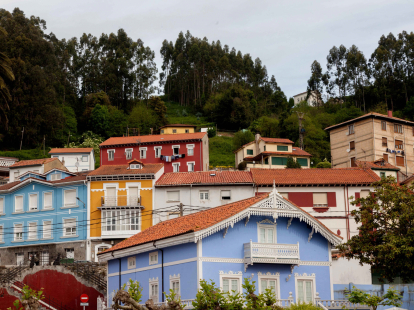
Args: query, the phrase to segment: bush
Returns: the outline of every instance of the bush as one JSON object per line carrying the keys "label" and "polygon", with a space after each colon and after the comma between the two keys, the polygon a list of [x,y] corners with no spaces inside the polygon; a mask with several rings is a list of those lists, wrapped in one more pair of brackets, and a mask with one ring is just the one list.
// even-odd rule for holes
{"label": "bush", "polygon": [[316,168],[331,168],[331,163],[327,161],[326,157],[322,162],[319,162],[316,166]]}
{"label": "bush", "polygon": [[287,160],[286,168],[301,168],[301,166],[299,162],[295,161],[292,157],[288,157]]}
{"label": "bush", "polygon": [[238,170],[245,170],[247,165],[248,164],[244,161],[243,161],[239,163],[238,166]]}
{"label": "bush", "polygon": [[207,132],[209,138],[212,138],[216,136],[216,131],[215,127],[212,127],[208,129]]}
{"label": "bush", "polygon": [[300,302],[298,303],[291,304],[289,308],[287,308],[285,309],[292,310],[321,310],[321,308],[311,303]]}

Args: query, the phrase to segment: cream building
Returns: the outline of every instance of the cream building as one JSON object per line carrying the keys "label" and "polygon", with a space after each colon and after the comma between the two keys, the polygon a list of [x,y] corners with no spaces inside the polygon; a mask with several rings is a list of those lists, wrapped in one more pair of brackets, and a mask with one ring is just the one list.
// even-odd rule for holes
{"label": "cream building", "polygon": [[299,162],[303,168],[310,168],[310,159],[311,155],[298,147],[293,146],[293,141],[286,139],[261,137],[260,134],[256,134],[255,141],[246,144],[234,152],[235,154],[235,159],[236,167],[243,161],[247,162],[247,168],[257,168],[280,169],[285,168],[288,157],[292,157],[294,160]]}
{"label": "cream building", "polygon": [[307,96],[307,91],[306,91],[293,96],[294,102],[295,106],[296,105],[303,101],[307,101],[307,103],[311,106],[317,106],[318,99],[315,91],[312,91],[308,99]]}
{"label": "cream building", "polygon": [[414,131],[414,122],[407,121],[399,118],[392,117],[392,112],[389,111],[388,116],[374,112],[366,114],[360,117],[326,128],[330,135],[332,167],[357,167],[356,160],[367,161],[375,161],[382,158],[387,162],[399,168],[403,174],[412,174],[414,171],[414,155],[413,151]]}
{"label": "cream building", "polygon": [[185,124],[169,124],[162,127],[160,127],[160,134],[177,134],[190,133],[194,133],[197,126],[193,125]]}

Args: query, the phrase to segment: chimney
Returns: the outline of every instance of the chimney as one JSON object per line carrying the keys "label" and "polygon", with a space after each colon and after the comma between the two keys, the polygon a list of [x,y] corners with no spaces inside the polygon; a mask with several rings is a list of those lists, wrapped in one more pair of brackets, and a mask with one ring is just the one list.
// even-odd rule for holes
{"label": "chimney", "polygon": [[153,128],[150,128],[151,136],[153,133]]}
{"label": "chimney", "polygon": [[257,143],[261,137],[261,136],[258,132],[255,136],[255,142]]}
{"label": "chimney", "polygon": [[393,117],[392,112],[392,110],[388,110],[388,117]]}

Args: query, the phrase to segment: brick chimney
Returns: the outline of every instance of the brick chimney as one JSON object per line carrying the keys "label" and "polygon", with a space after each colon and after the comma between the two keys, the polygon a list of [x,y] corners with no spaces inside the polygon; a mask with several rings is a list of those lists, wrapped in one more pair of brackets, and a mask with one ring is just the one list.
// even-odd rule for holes
{"label": "brick chimney", "polygon": [[388,110],[388,117],[393,117],[392,112],[391,110]]}

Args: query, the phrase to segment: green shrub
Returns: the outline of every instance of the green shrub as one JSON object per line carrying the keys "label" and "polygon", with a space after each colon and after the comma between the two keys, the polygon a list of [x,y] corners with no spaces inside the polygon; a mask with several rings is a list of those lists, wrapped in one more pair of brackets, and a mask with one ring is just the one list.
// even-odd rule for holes
{"label": "green shrub", "polygon": [[288,157],[287,160],[286,168],[301,168],[301,166],[299,162],[295,161],[292,157]]}
{"label": "green shrub", "polygon": [[322,162],[319,162],[316,166],[316,168],[331,168],[331,163],[327,161],[326,157]]}
{"label": "green shrub", "polygon": [[255,138],[252,132],[248,130],[244,130],[246,131],[240,131],[235,134],[233,140],[233,149],[234,151],[237,150],[244,145],[252,141],[254,141]]}
{"label": "green shrub", "polygon": [[215,137],[216,135],[216,131],[215,127],[210,127],[207,131],[208,137],[211,138]]}
{"label": "green shrub", "polygon": [[247,165],[248,164],[244,161],[243,161],[239,163],[238,166],[238,170],[245,170]]}
{"label": "green shrub", "polygon": [[298,302],[300,303],[295,303],[290,305],[290,307],[283,309],[294,310],[320,310],[322,309],[312,303]]}

